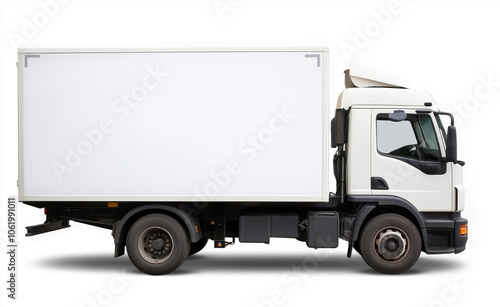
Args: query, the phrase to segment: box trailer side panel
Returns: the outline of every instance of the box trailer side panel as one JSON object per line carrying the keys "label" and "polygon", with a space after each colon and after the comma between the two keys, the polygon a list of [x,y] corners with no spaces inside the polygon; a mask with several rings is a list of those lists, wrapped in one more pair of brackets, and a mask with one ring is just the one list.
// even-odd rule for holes
{"label": "box trailer side panel", "polygon": [[53,52],[21,51],[19,55],[20,161],[19,177],[20,201],[328,201],[328,55],[322,48],[309,51],[270,50],[139,52]]}

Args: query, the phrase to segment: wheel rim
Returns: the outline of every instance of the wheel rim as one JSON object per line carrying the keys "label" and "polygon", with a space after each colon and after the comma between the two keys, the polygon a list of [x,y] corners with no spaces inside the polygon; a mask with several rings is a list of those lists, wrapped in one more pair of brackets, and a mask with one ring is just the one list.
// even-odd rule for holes
{"label": "wheel rim", "polygon": [[408,252],[410,245],[407,234],[402,230],[399,227],[386,227],[379,231],[376,236],[374,240],[374,247],[378,257],[385,261],[391,262],[395,262],[400,260],[404,258]]}
{"label": "wheel rim", "polygon": [[150,227],[143,231],[139,237],[138,246],[138,250],[142,258],[148,262],[156,264],[162,263],[169,259],[174,249],[174,242],[171,237],[170,233],[163,228],[159,227]]}

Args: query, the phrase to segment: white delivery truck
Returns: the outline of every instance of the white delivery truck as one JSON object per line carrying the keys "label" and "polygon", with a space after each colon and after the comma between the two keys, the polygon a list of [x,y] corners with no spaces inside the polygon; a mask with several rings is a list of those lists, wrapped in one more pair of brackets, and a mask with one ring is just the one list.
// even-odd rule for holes
{"label": "white delivery truck", "polygon": [[312,248],[335,248],[340,237],[348,242],[348,258],[354,248],[372,268],[383,273],[401,273],[412,267],[422,251],[428,254],[459,253],[465,249],[467,238],[467,220],[460,216],[464,206],[464,189],[462,185],[462,162],[457,159],[456,133],[452,114],[441,112],[429,94],[411,89],[397,79],[355,63],[346,72],[346,88],[338,98],[333,121],[330,117],[329,49],[320,48],[183,49],[111,50],[19,49],[19,201],[46,210],[46,222],[26,228],[28,236],[68,227],[71,220],[112,230],[117,258],[127,250],[130,259],[139,270],[149,274],[167,274],[181,265],[187,257],[200,251],[211,238],[216,248],[223,248],[235,241],[269,243],[271,237],[296,238]]}

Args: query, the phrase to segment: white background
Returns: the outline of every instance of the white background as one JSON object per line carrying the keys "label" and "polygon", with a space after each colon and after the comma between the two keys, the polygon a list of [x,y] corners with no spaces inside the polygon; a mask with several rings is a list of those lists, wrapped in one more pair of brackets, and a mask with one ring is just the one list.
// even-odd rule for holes
{"label": "white background", "polygon": [[[469,240],[466,252],[458,255],[423,255],[409,272],[396,276],[384,276],[372,271],[356,253],[351,260],[345,257],[346,247],[343,241],[339,249],[316,251],[295,240],[273,239],[270,245],[237,244],[224,250],[216,250],[210,247],[188,261],[172,275],[153,277],[138,273],[126,257],[113,259],[113,241],[108,231],[74,223],[70,229],[28,238],[19,235],[19,271],[18,300],[6,299],[5,218],[7,195],[17,195],[16,74],[16,48],[8,37],[19,35],[33,17],[44,15],[39,1],[2,1],[0,9],[1,31],[1,211],[0,302],[2,306],[24,306],[44,304],[55,306],[93,306],[131,305],[142,306],[156,305],[253,306],[355,305],[440,306],[470,306],[480,302],[498,303],[499,275],[499,249],[495,232],[500,211],[496,193],[499,184],[498,133],[500,63],[500,5],[485,1],[401,1],[391,5],[389,1],[274,1],[243,0],[221,1],[234,6],[220,17],[211,0],[195,1],[70,1],[61,5],[26,38],[28,44],[40,47],[181,47],[326,45],[331,47],[331,99],[333,103],[343,87],[343,73],[351,58],[379,67],[401,78],[413,88],[430,91],[441,109],[456,113],[459,138],[459,158],[465,160],[466,209],[463,214],[469,221]],[[44,218],[41,210],[19,205],[19,228],[42,222]],[[347,44],[357,49],[352,55],[342,51]]]}

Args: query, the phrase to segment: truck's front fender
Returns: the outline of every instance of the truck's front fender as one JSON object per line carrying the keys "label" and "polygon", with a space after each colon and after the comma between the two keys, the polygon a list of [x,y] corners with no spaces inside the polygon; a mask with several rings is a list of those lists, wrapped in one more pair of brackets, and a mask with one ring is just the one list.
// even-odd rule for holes
{"label": "truck's front fender", "polygon": [[364,203],[358,210],[353,228],[353,231],[351,239],[353,242],[357,240],[367,217],[375,210],[380,209],[383,211],[385,207],[392,206],[399,207],[409,214],[416,223],[416,225],[419,229],[422,235],[422,240],[425,247],[427,243],[427,238],[426,225],[424,219],[418,210],[409,202],[399,197],[393,196],[355,195],[357,196],[348,196],[348,201],[352,203]]}

